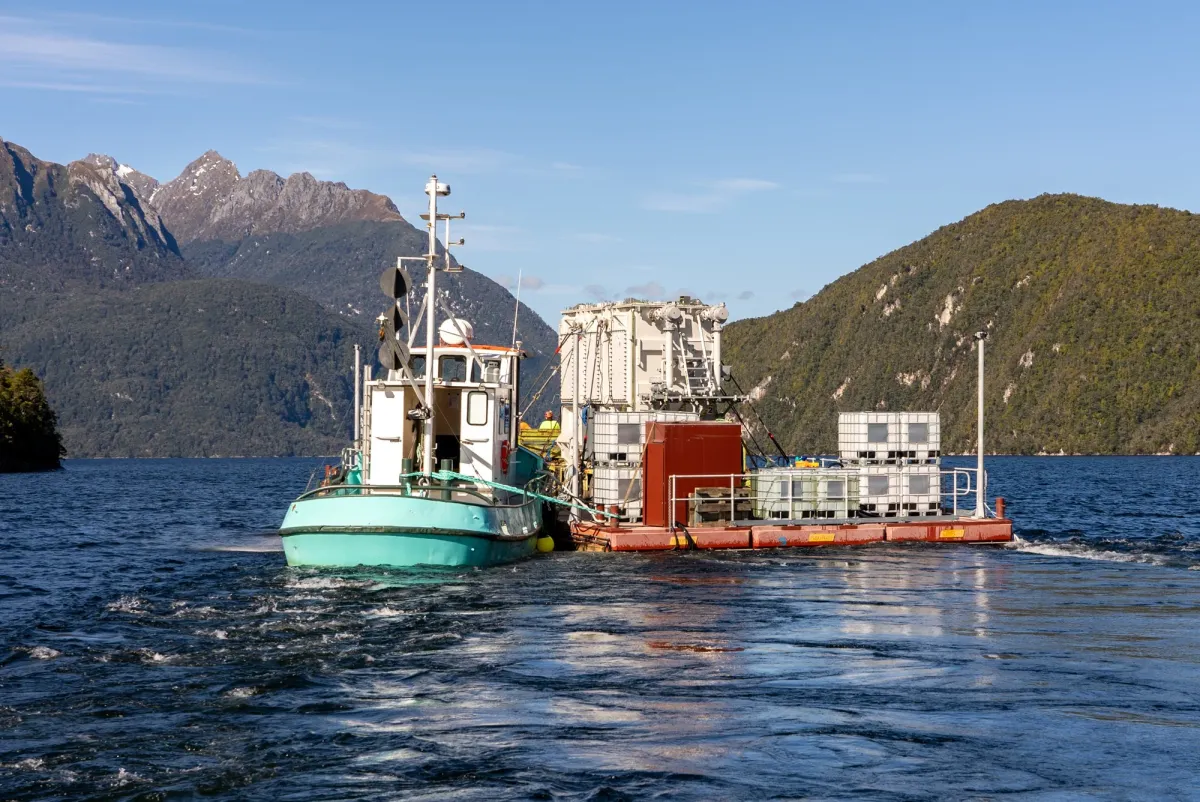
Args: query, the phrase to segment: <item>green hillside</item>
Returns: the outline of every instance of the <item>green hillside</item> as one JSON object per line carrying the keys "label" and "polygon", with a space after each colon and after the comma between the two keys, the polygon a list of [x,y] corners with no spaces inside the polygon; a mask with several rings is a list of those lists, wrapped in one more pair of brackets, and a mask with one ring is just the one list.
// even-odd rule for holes
{"label": "green hillside", "polygon": [[308,298],[271,287],[222,278],[148,285],[126,290],[99,290],[62,297],[39,293],[5,295],[0,306],[0,344],[13,362],[34,367],[44,378],[50,401],[60,412],[60,430],[69,456],[210,456],[319,454],[337,453],[350,439],[353,343],[373,347],[375,336],[366,325],[336,316]]}
{"label": "green hillside", "polygon": [[975,355],[972,332],[988,329],[986,410],[989,423],[988,450],[1003,453],[1194,453],[1200,450],[1200,216],[1153,206],[1122,205],[1073,195],[1045,195],[1034,199],[996,204],[883,257],[830,284],[810,300],[768,317],[741,321],[727,327],[726,353],[743,388],[759,397],[756,406],[783,441],[799,451],[830,452],[836,447],[836,412],[858,410],[938,410],[942,414],[944,451],[970,451],[974,435]]}

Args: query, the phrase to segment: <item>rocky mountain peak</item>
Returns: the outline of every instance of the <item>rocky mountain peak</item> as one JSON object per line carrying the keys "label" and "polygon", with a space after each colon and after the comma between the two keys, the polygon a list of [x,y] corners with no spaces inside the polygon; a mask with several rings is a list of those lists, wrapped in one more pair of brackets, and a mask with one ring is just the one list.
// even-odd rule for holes
{"label": "rocky mountain peak", "polygon": [[390,199],[364,190],[351,190],[343,183],[321,181],[308,173],[296,173],[285,179],[269,170],[255,170],[243,178],[233,162],[211,149],[187,166],[178,177],[162,185],[154,197],[154,204],[180,242],[211,241],[237,241],[253,234],[296,233],[345,222],[360,221],[394,222],[404,220]]}
{"label": "rocky mountain peak", "polygon": [[0,288],[56,286],[79,281],[96,285],[134,285],[180,277],[186,274],[177,246],[157,214],[119,174],[120,165],[100,155],[63,165],[38,160],[27,150],[13,144],[0,142]]}
{"label": "rocky mountain peak", "polygon": [[104,154],[97,154],[93,153],[79,161],[111,171],[119,181],[131,187],[143,202],[151,202],[155,193],[159,187],[159,182],[152,177],[143,173],[128,165],[122,164],[112,157]]}

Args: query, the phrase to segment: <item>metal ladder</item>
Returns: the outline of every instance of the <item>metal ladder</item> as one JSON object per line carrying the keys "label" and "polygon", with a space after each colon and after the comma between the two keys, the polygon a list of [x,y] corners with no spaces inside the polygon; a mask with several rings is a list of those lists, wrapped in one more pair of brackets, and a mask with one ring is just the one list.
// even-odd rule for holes
{"label": "metal ladder", "polygon": [[687,377],[688,393],[692,396],[705,396],[711,394],[711,378],[708,370],[707,359],[703,357],[691,356],[685,356],[684,359]]}

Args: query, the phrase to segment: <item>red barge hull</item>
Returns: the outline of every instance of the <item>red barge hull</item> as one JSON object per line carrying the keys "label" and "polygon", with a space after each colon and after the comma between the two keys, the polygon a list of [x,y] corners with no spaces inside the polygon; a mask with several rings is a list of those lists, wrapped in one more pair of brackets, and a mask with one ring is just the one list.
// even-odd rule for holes
{"label": "red barge hull", "polygon": [[572,522],[569,529],[577,549],[601,551],[659,551],[697,549],[749,549],[863,545],[887,542],[908,542],[990,544],[1012,542],[1012,520],[1006,519],[957,518],[915,521],[875,522],[858,524],[781,526],[767,524],[736,527],[710,527],[682,529],[635,525],[608,527],[588,522]]}

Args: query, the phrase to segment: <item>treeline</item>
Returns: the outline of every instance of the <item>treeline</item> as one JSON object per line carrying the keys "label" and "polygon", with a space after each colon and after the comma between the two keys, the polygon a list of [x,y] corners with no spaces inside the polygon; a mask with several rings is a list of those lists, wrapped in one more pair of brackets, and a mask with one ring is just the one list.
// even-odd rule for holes
{"label": "treeline", "polygon": [[0,362],[0,472],[12,472],[60,469],[60,459],[64,454],[55,414],[47,401],[41,382],[30,368],[16,370]]}

